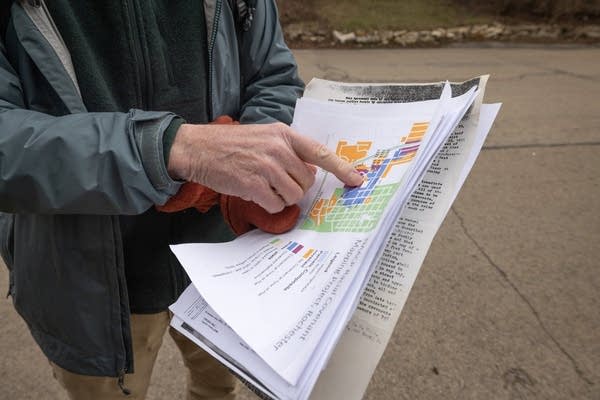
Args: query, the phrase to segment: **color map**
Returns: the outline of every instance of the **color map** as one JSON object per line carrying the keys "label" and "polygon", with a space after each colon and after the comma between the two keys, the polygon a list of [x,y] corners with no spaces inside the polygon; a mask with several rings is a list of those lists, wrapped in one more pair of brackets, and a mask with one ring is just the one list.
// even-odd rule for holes
{"label": "color map", "polygon": [[358,141],[354,144],[350,144],[346,141],[340,141],[337,146],[336,154],[345,160],[356,165],[356,169],[365,177],[364,183],[359,187],[352,188],[348,187],[337,188],[330,198],[319,198],[314,201],[300,229],[313,230],[320,232],[368,232],[375,228],[387,206],[400,184],[396,183],[385,183],[387,177],[392,168],[399,165],[409,163],[415,156],[428,126],[427,122],[414,123],[408,135],[401,138],[400,145],[391,149],[382,149],[375,151],[373,155],[369,155],[372,145],[372,141]]}

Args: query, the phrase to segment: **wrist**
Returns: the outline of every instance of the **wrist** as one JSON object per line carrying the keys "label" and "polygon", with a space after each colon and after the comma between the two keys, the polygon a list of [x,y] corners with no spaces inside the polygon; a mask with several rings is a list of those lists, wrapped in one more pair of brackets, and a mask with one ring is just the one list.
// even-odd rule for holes
{"label": "wrist", "polygon": [[162,137],[163,147],[163,155],[165,166],[169,164],[170,151],[180,126],[187,122],[183,118],[179,117],[175,117],[168,126],[163,133],[163,139]]}
{"label": "wrist", "polygon": [[188,181],[190,176],[189,172],[190,168],[189,146],[190,140],[190,136],[194,128],[193,124],[181,123],[175,134],[166,159],[167,161],[167,169],[168,173],[172,179]]}

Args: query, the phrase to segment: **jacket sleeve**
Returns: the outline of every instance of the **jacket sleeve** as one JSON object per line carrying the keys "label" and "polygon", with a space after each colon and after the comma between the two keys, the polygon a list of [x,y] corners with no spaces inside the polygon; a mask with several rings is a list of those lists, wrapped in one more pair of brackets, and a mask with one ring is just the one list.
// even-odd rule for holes
{"label": "jacket sleeve", "polygon": [[162,204],[179,189],[180,183],[174,181],[168,176],[163,158],[162,135],[175,115],[168,113],[133,110],[128,113],[80,113],[57,117],[26,109],[19,77],[6,58],[4,45],[0,39],[0,211],[17,213],[60,214],[139,214],[155,204]]}
{"label": "jacket sleeve", "polygon": [[304,84],[298,75],[297,64],[291,52],[285,43],[279,22],[277,10],[274,0],[258,0],[254,17],[250,30],[242,34],[240,54],[240,63],[242,75],[242,103],[240,119],[241,123],[264,123],[280,121],[289,124],[292,120],[296,99],[302,95]]}

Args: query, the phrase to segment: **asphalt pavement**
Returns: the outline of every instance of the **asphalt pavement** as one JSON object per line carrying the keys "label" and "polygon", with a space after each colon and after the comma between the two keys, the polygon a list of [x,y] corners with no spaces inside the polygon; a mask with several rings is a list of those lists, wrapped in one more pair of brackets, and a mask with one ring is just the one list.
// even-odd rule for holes
{"label": "asphalt pavement", "polygon": [[[472,171],[432,245],[384,355],[364,398],[372,400],[424,399],[600,399],[600,157],[600,47],[526,46],[522,47],[376,50],[295,50],[304,80],[314,77],[337,80],[371,82],[429,82],[443,80],[461,81],[482,74],[492,74],[486,89],[486,102],[503,102],[501,112]],[[0,399],[67,399],[51,376],[51,369],[8,299],[0,301]],[[183,399],[184,378],[182,361],[167,335],[154,372],[148,399]],[[0,268],[0,288],[7,288],[7,273],[4,267]],[[242,392],[242,400],[255,399],[249,392]]]}

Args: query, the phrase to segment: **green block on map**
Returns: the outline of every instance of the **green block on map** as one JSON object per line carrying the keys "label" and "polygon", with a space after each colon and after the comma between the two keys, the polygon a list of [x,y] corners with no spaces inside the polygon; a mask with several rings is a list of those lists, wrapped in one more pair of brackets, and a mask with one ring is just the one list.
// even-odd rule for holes
{"label": "green block on map", "polygon": [[[400,184],[378,185],[371,193],[362,198],[359,197],[360,204],[344,205],[344,199],[341,197],[344,190],[341,188],[336,189],[333,196],[338,199],[331,209],[327,211],[321,211],[318,218],[306,218],[300,227],[300,229],[322,232],[368,232],[374,229],[378,223],[389,202],[398,188]],[[324,199],[324,204],[329,204],[330,199]]]}

